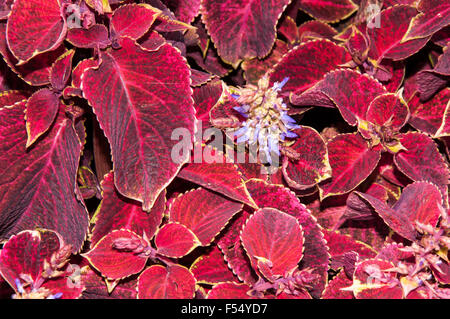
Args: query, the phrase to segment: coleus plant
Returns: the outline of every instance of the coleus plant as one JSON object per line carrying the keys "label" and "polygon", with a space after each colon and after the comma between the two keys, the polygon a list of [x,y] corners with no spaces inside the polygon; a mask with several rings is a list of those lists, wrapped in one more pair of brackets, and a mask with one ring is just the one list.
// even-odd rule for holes
{"label": "coleus plant", "polygon": [[0,295],[15,298],[206,298],[215,299],[408,298],[450,298],[449,227],[449,75],[450,3],[438,0],[347,0],[331,1],[297,0],[270,1],[188,0],[0,0],[0,243]]}

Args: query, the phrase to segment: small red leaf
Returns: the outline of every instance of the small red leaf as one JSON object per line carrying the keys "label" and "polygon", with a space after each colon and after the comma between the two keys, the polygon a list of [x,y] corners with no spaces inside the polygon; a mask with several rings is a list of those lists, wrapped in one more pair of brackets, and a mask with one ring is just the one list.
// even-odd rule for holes
{"label": "small red leaf", "polygon": [[246,284],[242,284],[233,282],[224,282],[217,285],[212,288],[209,292],[207,298],[210,299],[253,299],[246,293],[252,288]]}
{"label": "small red leaf", "polygon": [[122,6],[115,10],[112,16],[111,21],[113,29],[119,37],[129,37],[133,39],[137,39],[143,36],[149,29],[161,12],[161,11],[145,3],[143,4],[127,4]]}
{"label": "small red leaf", "polygon": [[184,225],[172,222],[167,224],[160,228],[155,237],[155,243],[157,247],[157,252],[162,255],[175,258],[179,258],[184,256],[191,252],[195,248],[201,244],[201,243],[194,233]]}
{"label": "small red leaf", "polygon": [[33,94],[27,101],[25,114],[27,133],[28,137],[26,145],[27,148],[33,144],[39,137],[47,131],[55,119],[61,104],[60,104],[58,95],[48,89],[41,89]]}
{"label": "small red leaf", "polygon": [[400,143],[407,149],[401,151],[394,156],[395,163],[398,169],[408,177],[415,181],[428,181],[440,187],[445,186],[449,183],[449,169],[442,156],[439,152],[435,143],[432,139],[424,134],[413,132],[406,133],[401,136]]}
{"label": "small red leaf", "polygon": [[125,198],[119,194],[114,185],[113,174],[109,173],[104,178],[102,182],[102,192],[103,198],[98,210],[93,219],[95,226],[92,235],[91,241],[93,245],[110,232],[114,230],[124,229],[132,231],[140,236],[144,236],[144,232],[149,239],[153,237],[159,225],[161,224],[165,208],[165,190],[161,193],[150,212],[146,212],[142,210],[142,206],[137,202]]}
{"label": "small red leaf", "polygon": [[303,245],[303,238],[302,229],[296,218],[276,209],[268,208],[264,208],[255,212],[248,220],[242,230],[241,237],[242,243],[251,260],[254,269],[258,269],[262,272],[264,276],[270,280],[278,277],[282,277],[286,275],[296,268],[302,257]]}
{"label": "small red leaf", "polygon": [[202,188],[199,188],[185,193],[178,197],[171,203],[168,214],[170,222],[180,223],[185,226],[194,233],[203,246],[207,246],[224,227],[233,216],[242,209],[242,204],[229,200],[217,194]]}
{"label": "small red leaf", "polygon": [[101,24],[96,24],[88,29],[80,28],[75,28],[69,29],[67,36],[67,41],[76,47],[81,48],[96,48],[98,47],[102,49],[106,48],[110,43],[108,32],[107,28]]}
{"label": "small red leaf", "polygon": [[223,282],[232,281],[236,279],[236,278],[228,267],[224,259],[224,257],[218,248],[214,246],[211,251],[204,255],[197,258],[191,266],[190,270],[196,278],[197,283],[215,284]]}
{"label": "small red leaf", "polygon": [[29,60],[38,54],[48,51],[54,50],[63,41],[67,31],[67,27],[61,15],[60,5],[58,0],[16,0],[8,20],[7,37],[10,50],[19,61],[19,63],[23,63]]}
{"label": "small red leaf", "polygon": [[394,131],[397,131],[405,125],[408,120],[409,116],[409,112],[408,107],[403,99],[398,96],[398,95],[390,93],[386,93],[375,98],[370,104],[367,110],[366,120],[381,127],[389,128]]}
{"label": "small red leaf", "polygon": [[423,38],[432,35],[444,27],[450,24],[450,5],[447,1],[433,0],[421,0],[418,6],[418,9],[421,13],[412,19],[410,23],[409,28],[407,32],[404,37],[404,42],[412,39]]}
{"label": "small red leaf", "polygon": [[299,136],[291,148],[301,156],[297,159],[292,159],[292,160],[285,156],[283,164],[283,175],[290,186],[294,188],[302,190],[312,187],[318,183],[331,177],[331,168],[328,159],[328,153],[327,148],[323,139],[317,131],[309,127],[304,126],[294,132]]}
{"label": "small red leaf", "polygon": [[352,58],[343,46],[339,46],[328,40],[323,39],[305,42],[292,50],[286,55],[281,60],[276,66],[270,76],[271,83],[280,82],[288,76],[289,80],[283,87],[282,92],[291,92],[294,94],[299,94],[313,86],[322,79],[325,74],[352,60]]}
{"label": "small red leaf", "polygon": [[102,238],[89,252],[83,255],[90,263],[97,270],[105,277],[112,280],[121,279],[140,272],[144,267],[147,261],[146,256],[141,256],[132,251],[126,250],[120,250],[114,247],[116,240],[121,239],[125,239],[139,243],[145,248],[148,244],[140,236],[128,230],[115,230]]}
{"label": "small red leaf", "polygon": [[318,20],[331,23],[337,22],[348,17],[354,13],[358,8],[358,6],[350,0],[302,0],[300,3],[299,8]]}
{"label": "small red leaf", "polygon": [[176,17],[181,21],[187,23],[191,23],[194,19],[199,13],[200,8],[201,0],[167,0],[165,2],[169,8],[173,11]]}
{"label": "small red leaf", "polygon": [[72,62],[73,57],[76,51],[73,50],[69,50],[64,54],[57,59],[53,65],[51,70],[50,79],[51,86],[57,91],[62,91],[67,83],[71,74]]}
{"label": "small red leaf", "polygon": [[190,299],[194,298],[196,281],[191,272],[187,269],[178,265],[173,265],[166,267],[168,268],[159,265],[155,265],[148,268],[139,276],[138,283],[138,292],[137,299]]}
{"label": "small red leaf", "polygon": [[341,270],[332,280],[328,282],[328,284],[323,293],[322,299],[354,299],[353,293],[348,291],[344,291],[341,289],[348,287],[352,285],[352,280],[348,278],[345,272]]}
{"label": "small red leaf", "polygon": [[406,5],[398,5],[386,9],[373,18],[376,21],[380,21],[380,27],[367,28],[367,34],[370,40],[370,44],[369,57],[375,60],[379,63],[382,59],[387,58],[397,60],[402,60],[412,55],[418,51],[428,42],[429,38],[415,39],[403,43],[402,39],[406,32],[408,27],[408,21],[411,21],[418,13],[414,7]]}
{"label": "small red leaf", "polygon": [[331,180],[323,182],[319,187],[322,198],[334,195],[344,194],[352,190],[365,180],[372,172],[380,160],[381,154],[379,150],[375,149],[370,149],[367,143],[363,138],[356,134],[340,134],[327,143],[329,158],[333,174]]}
{"label": "small red leaf", "polygon": [[242,59],[249,59],[255,57],[263,57],[267,55],[272,47],[275,40],[276,32],[275,27],[280,16],[290,1],[288,0],[271,1],[265,0],[259,1],[243,0],[238,4],[229,0],[204,0],[201,9],[202,15],[202,19],[206,26],[213,42],[217,48],[219,54],[226,62],[231,64],[236,67]]}

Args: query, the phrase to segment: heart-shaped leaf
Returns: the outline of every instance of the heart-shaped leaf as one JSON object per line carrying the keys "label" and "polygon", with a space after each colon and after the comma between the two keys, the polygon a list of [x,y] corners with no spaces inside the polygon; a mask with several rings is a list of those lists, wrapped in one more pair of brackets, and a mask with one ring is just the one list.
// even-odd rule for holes
{"label": "heart-shaped leaf", "polygon": [[155,244],[157,247],[157,252],[162,255],[175,258],[179,258],[184,256],[190,253],[196,247],[201,245],[201,243],[194,233],[190,229],[183,225],[175,222],[170,223],[166,224],[161,228],[159,230],[155,236]]}
{"label": "heart-shaped leaf", "polygon": [[224,260],[224,257],[218,248],[214,246],[210,252],[202,256],[195,260],[190,269],[196,279],[197,283],[216,284],[223,282],[232,281],[236,279]]}
{"label": "heart-shaped leaf", "polygon": [[138,292],[137,299],[191,299],[194,297],[196,281],[194,277],[190,271],[184,267],[176,264],[166,267],[155,265],[148,268],[139,276],[138,283]]}
{"label": "heart-shaped leaf", "polygon": [[200,241],[202,246],[207,246],[224,227],[233,216],[242,209],[242,204],[229,200],[217,194],[202,188],[199,188],[183,194],[171,202],[168,213],[170,222],[180,223],[192,231]]}
{"label": "heart-shaped leaf", "polygon": [[260,58],[267,55],[275,42],[276,31],[275,27],[280,16],[290,1],[288,0],[282,0],[275,2],[267,0],[244,0],[239,3],[228,0],[204,0],[201,7],[202,19],[222,59],[236,67],[241,60],[256,57]]}
{"label": "heart-shaped leaf", "polygon": [[117,33],[117,36],[124,37],[129,37],[133,39],[137,39],[143,36],[148,30],[154,22],[161,11],[145,3],[143,4],[130,4],[124,5],[115,10],[112,16],[111,21],[113,30]]}

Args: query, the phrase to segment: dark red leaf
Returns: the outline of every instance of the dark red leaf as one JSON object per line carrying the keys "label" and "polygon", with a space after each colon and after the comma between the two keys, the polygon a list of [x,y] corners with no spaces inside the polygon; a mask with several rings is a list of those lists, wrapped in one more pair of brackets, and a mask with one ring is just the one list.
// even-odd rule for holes
{"label": "dark red leaf", "polygon": [[326,181],[319,185],[321,197],[324,198],[334,195],[344,194],[354,189],[368,177],[375,168],[379,161],[382,153],[377,149],[370,149],[367,143],[363,138],[356,134],[343,134],[335,137],[327,144],[329,155],[329,159],[332,170],[332,176],[331,180]]}
{"label": "dark red leaf", "polygon": [[[352,58],[344,47],[335,44],[328,40],[323,39],[317,40],[309,41],[300,45],[292,50],[282,58],[276,66],[270,76],[271,83],[283,81],[287,77],[289,78],[288,82],[283,86],[282,92],[291,92],[294,94],[299,94],[313,86],[323,78],[327,73],[352,60]],[[326,54],[321,53],[326,52]]]}
{"label": "dark red leaf", "polygon": [[73,57],[76,51],[72,50],[69,50],[57,59],[53,65],[51,70],[50,79],[50,83],[53,88],[57,91],[62,91],[66,85],[68,81],[71,74],[72,62]]}
{"label": "dark red leaf", "polygon": [[252,288],[246,284],[242,284],[233,282],[225,282],[223,283],[219,283],[218,285],[214,286],[208,294],[207,298],[210,299],[253,299],[246,293]]}
{"label": "dark red leaf", "polygon": [[291,148],[300,155],[300,159],[291,160],[286,157],[283,160],[283,175],[289,185],[294,188],[302,190],[312,187],[318,183],[323,181],[331,177],[331,168],[328,159],[328,153],[327,148],[323,139],[317,131],[309,127],[304,126],[294,132],[299,136]]}
{"label": "dark red leaf", "polygon": [[169,221],[182,224],[194,233],[203,246],[207,246],[224,227],[233,216],[242,209],[242,204],[229,200],[217,194],[202,188],[199,188],[183,194],[171,202],[168,213]]}
{"label": "dark red leaf", "polygon": [[22,64],[37,55],[44,52],[56,49],[63,40],[66,34],[67,27],[65,22],[61,15],[60,5],[58,0],[16,0],[8,19],[7,36],[9,48],[16,58]]}
{"label": "dark red leaf", "polygon": [[110,41],[107,28],[103,25],[97,24],[88,29],[80,28],[73,28],[68,30],[67,41],[73,45],[79,48],[94,48],[98,47],[102,49],[106,48],[110,43]]}
{"label": "dark red leaf", "polygon": [[137,299],[193,299],[195,292],[195,288],[196,282],[194,277],[189,270],[179,265],[176,264],[166,267],[155,265],[148,268],[139,276],[138,283],[138,292]]}
{"label": "dark red leaf", "polygon": [[28,138],[27,139],[26,148],[30,147],[38,138],[48,130],[55,119],[59,109],[62,105],[59,100],[59,96],[50,90],[45,88],[34,93],[28,100],[26,104],[25,116],[27,133]]}
{"label": "dark red leaf", "polygon": [[147,261],[147,257],[138,255],[132,251],[116,249],[114,245],[117,239],[126,239],[140,243],[144,246],[149,245],[141,237],[129,230],[114,230],[99,240],[95,246],[87,253],[83,255],[90,263],[98,271],[105,277],[112,280],[121,279],[137,273],[141,272]]}
{"label": "dark red leaf", "polygon": [[241,232],[241,238],[243,246],[249,256],[254,268],[259,270],[264,276],[270,280],[279,277],[283,277],[295,269],[302,258],[303,244],[303,232],[298,220],[294,217],[276,209],[268,208],[262,208],[254,213],[247,221]]}
{"label": "dark red leaf", "polygon": [[143,36],[149,29],[161,12],[161,11],[147,4],[143,3],[144,4],[127,4],[120,7],[114,11],[111,20],[113,30],[121,37],[129,37],[133,39],[137,39]]}
{"label": "dark red leaf", "polygon": [[196,279],[197,283],[213,284],[217,284],[223,282],[232,281],[236,279],[236,278],[228,267],[224,259],[224,257],[218,248],[214,246],[211,251],[195,260],[190,269]]}
{"label": "dark red leaf", "polygon": [[348,291],[341,290],[348,287],[352,285],[352,280],[348,278],[344,271],[340,271],[331,281],[329,281],[322,295],[322,299],[354,299],[353,293]]}
{"label": "dark red leaf", "polygon": [[172,147],[177,143],[171,139],[172,130],[183,127],[192,135],[194,128],[194,110],[191,95],[189,68],[177,50],[167,43],[155,51],[149,52],[142,49],[130,39],[124,37],[121,50],[106,51],[102,56],[102,64],[96,69],[88,69],[84,72],[82,83],[83,93],[93,107],[102,128],[110,143],[113,159],[115,183],[117,188],[122,195],[143,202],[143,209],[149,212],[160,192],[171,182],[190,154],[182,154],[176,164],[171,157]]}
{"label": "dark red leaf", "polygon": [[85,274],[83,276],[83,284],[86,286],[81,299],[136,299],[137,293],[136,289],[137,285],[137,281],[136,279],[124,282],[122,281],[117,285],[111,293],[108,293],[107,287],[103,278],[96,273],[92,270],[90,270]]}
{"label": "dark red leaf", "polygon": [[206,26],[213,42],[217,48],[218,52],[222,59],[236,67],[241,60],[256,57],[262,58],[268,54],[275,41],[276,31],[275,27],[280,16],[290,1],[288,0],[282,0],[275,2],[266,0],[258,1],[245,0],[238,3],[228,0],[204,0],[201,7],[202,19]]}
{"label": "dark red leaf", "polygon": [[169,8],[173,11],[176,17],[181,21],[187,23],[191,23],[194,19],[199,13],[200,8],[201,0],[166,0],[165,2]]}
{"label": "dark red leaf", "polygon": [[114,230],[124,229],[132,231],[141,236],[145,235],[149,238],[153,237],[158,227],[161,223],[165,209],[165,190],[161,193],[150,212],[146,212],[142,210],[142,206],[137,202],[128,199],[119,194],[114,185],[113,174],[109,173],[104,178],[101,185],[103,199],[92,221],[95,225],[92,235],[91,242],[94,246],[99,240],[110,232]]}
{"label": "dark red leaf", "polygon": [[190,253],[196,247],[201,245],[201,243],[194,233],[190,229],[183,225],[175,222],[171,222],[161,227],[155,236],[155,244],[157,247],[157,252],[162,255],[175,258],[179,258],[184,256]]}
{"label": "dark red leaf", "polygon": [[319,0],[302,0],[300,3],[299,8],[318,20],[331,23],[337,22],[348,17],[354,13],[358,8],[358,6],[350,0],[327,0],[323,1]]}
{"label": "dark red leaf", "polygon": [[65,117],[62,109],[45,138],[28,151],[26,149],[27,134],[24,119],[25,101],[10,107],[0,108],[0,199],[0,230],[1,238],[7,238],[11,235],[25,229],[45,228],[57,231],[61,234],[67,244],[72,244],[74,251],[78,251],[85,239],[88,226],[88,218],[85,206],[76,198],[76,178],[81,149],[81,144],[71,121]]}

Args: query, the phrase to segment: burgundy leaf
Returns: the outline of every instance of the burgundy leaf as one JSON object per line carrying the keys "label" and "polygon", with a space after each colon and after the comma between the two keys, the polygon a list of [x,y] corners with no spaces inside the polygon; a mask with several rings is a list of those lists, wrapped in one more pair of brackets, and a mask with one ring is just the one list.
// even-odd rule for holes
{"label": "burgundy leaf", "polygon": [[169,221],[179,223],[185,226],[193,232],[200,241],[202,246],[207,246],[224,227],[233,216],[242,209],[242,204],[229,200],[217,194],[202,188],[199,188],[183,194],[171,202],[168,213]]}
{"label": "burgundy leaf", "polygon": [[[328,40],[322,39],[307,42],[300,45],[292,50],[286,55],[281,60],[276,66],[270,76],[271,83],[283,81],[287,77],[289,78],[288,82],[283,86],[282,92],[291,92],[294,94],[299,94],[313,86],[322,79],[325,74],[352,60],[352,58],[343,46],[339,46]],[[326,54],[321,53],[326,52]]]}
{"label": "burgundy leaf", "polygon": [[165,2],[169,8],[173,11],[176,17],[181,21],[187,23],[191,23],[194,19],[199,13],[200,8],[201,0],[166,0]]}
{"label": "burgundy leaf", "polygon": [[67,28],[66,24],[61,15],[61,11],[58,0],[16,0],[8,20],[7,36],[9,47],[11,51],[21,64],[29,60],[38,54],[56,49],[63,40],[66,34]]}
{"label": "burgundy leaf", "polygon": [[61,110],[45,138],[26,152],[27,135],[24,119],[25,101],[10,107],[0,108],[0,164],[0,230],[1,238],[7,238],[11,235],[25,229],[33,229],[37,227],[51,229],[59,232],[63,237],[66,243],[73,245],[73,250],[78,251],[85,239],[88,226],[88,217],[84,205],[76,198],[76,178],[81,148],[81,144],[71,121],[65,117]]}
{"label": "burgundy leaf", "polygon": [[418,5],[418,9],[421,13],[411,20],[408,30],[404,37],[403,42],[407,41],[411,39],[423,38],[432,35],[444,27],[450,24],[450,5],[447,1],[431,0],[421,0]]}
{"label": "burgundy leaf", "polygon": [[201,243],[194,233],[190,229],[183,225],[175,222],[171,222],[167,224],[160,228],[155,237],[155,243],[157,247],[157,252],[162,255],[175,258],[179,258],[184,256],[188,254],[195,248],[201,245]]}
{"label": "burgundy leaf", "polygon": [[201,7],[202,19],[206,26],[213,42],[217,48],[219,54],[224,61],[236,67],[241,60],[256,57],[262,58],[268,54],[275,41],[276,31],[275,27],[280,16],[290,1],[288,0],[273,1],[265,0],[258,1],[244,0],[239,3],[228,0],[204,0]]}
{"label": "burgundy leaf", "polygon": [[352,285],[352,280],[348,278],[344,271],[340,271],[332,280],[328,282],[328,284],[323,293],[322,299],[354,299],[353,293],[348,291],[341,290],[348,287]]}
{"label": "burgundy leaf", "polygon": [[161,224],[165,208],[165,190],[161,193],[150,212],[146,212],[142,210],[142,206],[137,202],[128,199],[119,194],[114,185],[113,173],[109,173],[104,178],[101,185],[103,199],[98,210],[93,219],[95,226],[93,230],[91,242],[94,246],[99,240],[110,232],[114,230],[124,229],[132,231],[141,236],[145,235],[149,238],[153,237],[159,225]]}
{"label": "burgundy leaf", "polygon": [[233,282],[224,282],[214,286],[208,294],[207,298],[210,299],[253,299],[246,293],[252,288],[246,284],[242,284]]}
{"label": "burgundy leaf", "polygon": [[26,148],[30,147],[38,138],[48,130],[55,119],[59,109],[61,106],[58,95],[48,89],[41,89],[33,94],[27,101],[25,114],[27,133],[28,138],[27,139]]}
{"label": "burgundy leaf", "polygon": [[141,272],[145,265],[147,260],[147,257],[137,254],[133,251],[127,250],[120,250],[115,247],[116,241],[125,239],[144,247],[148,245],[141,237],[129,230],[114,230],[99,240],[95,246],[90,251],[83,255],[90,263],[98,271],[105,277],[112,280],[121,279],[137,273]]}
{"label": "burgundy leaf", "polygon": [[106,48],[110,43],[110,41],[107,28],[101,24],[96,24],[88,29],[80,28],[73,28],[68,30],[67,41],[76,47],[81,48],[96,48],[98,47],[102,49]]}
{"label": "burgundy leaf", "polygon": [[295,269],[302,257],[303,245],[303,238],[302,229],[297,219],[292,216],[273,208],[262,208],[254,213],[248,220],[242,230],[241,237],[243,246],[250,258],[254,269],[259,269],[264,276],[270,280],[279,277],[283,277]]}
{"label": "burgundy leaf", "polygon": [[136,289],[137,283],[136,279],[127,281],[125,282],[121,281],[114,289],[111,293],[108,293],[107,287],[103,278],[96,273],[92,270],[88,270],[87,274],[83,275],[83,284],[86,286],[81,299],[136,299],[137,293]]}
{"label": "burgundy leaf", "polygon": [[358,6],[350,0],[333,0],[335,1],[327,0],[323,1],[317,0],[301,0],[299,8],[318,20],[331,23],[337,22],[348,17],[354,13],[358,8]]}
{"label": "burgundy leaf", "polygon": [[51,86],[58,92],[63,90],[68,81],[71,74],[72,62],[73,57],[76,51],[73,50],[69,50],[64,54],[57,59],[53,65],[51,70],[50,79]]}
{"label": "burgundy leaf", "polygon": [[290,160],[286,157],[284,157],[283,168],[283,175],[289,185],[292,187],[300,190],[309,188],[331,177],[331,168],[328,159],[328,153],[327,148],[323,139],[317,131],[309,127],[304,126],[294,132],[299,136],[291,148],[300,155],[300,158],[294,160]]}
{"label": "burgundy leaf", "polygon": [[121,50],[106,51],[102,56],[102,64],[96,69],[87,69],[82,78],[82,87],[84,95],[93,107],[102,128],[110,143],[113,157],[115,184],[121,195],[143,202],[143,210],[149,211],[161,191],[175,176],[189,154],[184,154],[175,164],[171,157],[172,147],[177,144],[171,138],[172,130],[184,126],[192,135],[194,128],[194,110],[191,95],[189,69],[185,61],[171,45],[165,44],[156,51],[148,52],[140,48],[130,39],[124,37]]}
{"label": "burgundy leaf", "polygon": [[129,37],[133,39],[137,39],[143,36],[148,30],[154,22],[161,11],[147,4],[128,4],[120,7],[114,11],[111,20],[113,30],[121,37]]}
{"label": "burgundy leaf", "polygon": [[218,248],[215,245],[210,252],[196,259],[192,265],[191,264],[190,270],[193,274],[196,279],[197,283],[216,284],[222,282],[232,281],[236,279],[224,260],[224,257]]}
{"label": "burgundy leaf", "polygon": [[329,155],[329,159],[332,170],[332,179],[324,182],[320,186],[320,193],[322,198],[334,195],[344,194],[352,190],[365,180],[374,170],[380,159],[381,153],[377,148],[370,149],[366,141],[357,134],[343,134],[335,137],[327,144]]}
{"label": "burgundy leaf", "polygon": [[139,276],[138,283],[138,292],[137,299],[193,299],[195,292],[195,288],[196,282],[194,277],[189,270],[179,265],[176,264],[166,267],[155,265],[148,268]]}

